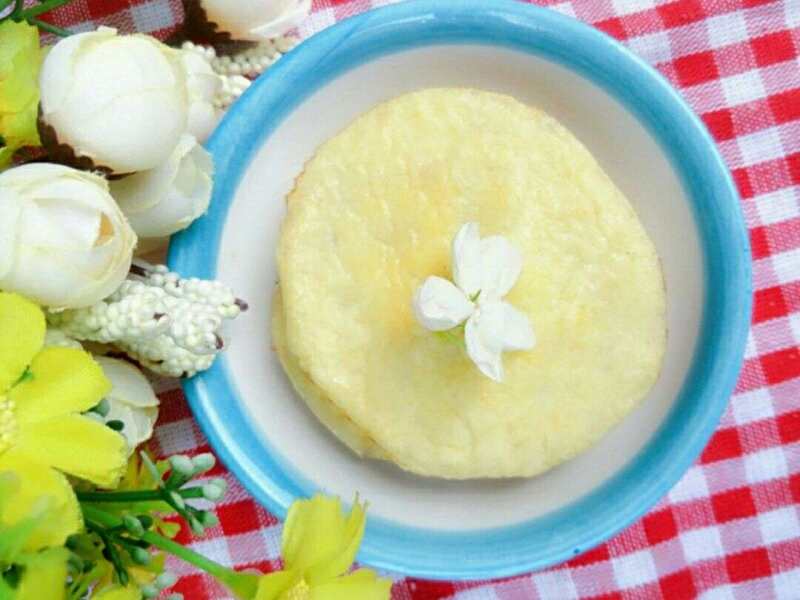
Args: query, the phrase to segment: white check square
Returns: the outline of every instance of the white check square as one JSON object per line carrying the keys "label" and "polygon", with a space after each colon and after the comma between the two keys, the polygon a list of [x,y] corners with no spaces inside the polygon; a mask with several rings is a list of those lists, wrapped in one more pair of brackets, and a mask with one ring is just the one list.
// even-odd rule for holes
{"label": "white check square", "polygon": [[[773,544],[782,542],[788,540],[793,540],[800,539],[800,521],[797,507],[790,505],[771,511],[758,514],[758,521],[762,537],[766,544]],[[800,586],[796,589],[800,590]]]}
{"label": "white check square", "polygon": [[658,577],[655,565],[652,556],[649,551],[645,550],[611,559],[616,582],[620,588],[630,588],[656,581]]}
{"label": "white check square", "polygon": [[565,600],[573,600],[579,598],[578,592],[567,569],[558,571],[548,572],[537,574],[534,579],[535,584],[540,597],[545,598],[559,598]]}
{"label": "white check square", "polygon": [[709,496],[709,490],[705,476],[701,467],[697,466],[693,466],[684,475],[678,483],[672,489],[669,493],[669,500],[674,503],[688,501],[700,498],[705,498]]}
{"label": "white check square", "polygon": [[776,600],[797,600],[798,589],[800,591],[800,569],[794,569],[794,570],[777,573],[772,576],[773,583]]}
{"label": "white check square", "polygon": [[695,562],[723,556],[724,552],[719,533],[716,527],[707,527],[704,528],[686,531],[680,534],[680,539],[687,561],[691,562]]}
{"label": "white check square", "polygon": [[735,395],[731,401],[731,405],[734,418],[736,424],[741,425],[773,417],[775,413],[770,395],[766,388],[760,388],[755,390]]}
{"label": "white check square", "polygon": [[795,218],[800,216],[800,186],[791,186],[793,187],[784,188],[768,194],[764,194],[759,196],[754,199],[757,207],[760,221],[763,225],[768,225]]}
{"label": "white check square", "polygon": [[747,166],[783,157],[785,153],[783,147],[779,131],[777,127],[772,127],[747,135],[740,136],[738,139],[738,147],[742,157],[743,163],[741,166]]}
{"label": "white check square", "polygon": [[765,97],[767,93],[758,70],[755,69],[750,71],[727,77],[725,77],[720,80],[725,97],[729,106],[733,106],[750,102]]}
{"label": "white check square", "polygon": [[788,476],[788,468],[783,448],[781,447],[773,447],[750,454],[744,456],[744,460],[746,476],[749,483],[756,483],[784,477]]}
{"label": "white check square", "polygon": [[749,39],[746,22],[742,11],[734,11],[710,17],[705,20],[708,30],[708,34],[710,42],[712,48],[717,48],[741,42]]}
{"label": "white check square", "polygon": [[779,283],[784,284],[798,280],[800,280],[800,248],[789,251],[775,254],[771,258],[773,270]]}
{"label": "white check square", "polygon": [[629,49],[651,64],[656,64],[668,61],[672,59],[672,49],[668,32],[662,31],[630,38],[626,43]]}
{"label": "white check square", "polygon": [[627,14],[631,14],[649,9],[654,8],[655,4],[654,0],[612,0],[612,3],[615,15],[620,16]]}

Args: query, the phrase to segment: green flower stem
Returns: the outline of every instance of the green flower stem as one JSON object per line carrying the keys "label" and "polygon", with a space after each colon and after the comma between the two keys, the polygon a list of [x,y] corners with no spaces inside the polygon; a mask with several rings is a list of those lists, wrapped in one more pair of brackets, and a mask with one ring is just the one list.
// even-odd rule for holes
{"label": "green flower stem", "polygon": [[22,11],[24,7],[24,0],[15,0],[15,6],[13,11],[11,14],[11,18],[17,20]]}
{"label": "green flower stem", "polygon": [[56,35],[62,37],[68,37],[73,33],[63,28],[60,28],[51,24],[34,17],[27,18],[27,20],[30,24],[39,28],[40,29]]}
{"label": "green flower stem", "polygon": [[[160,490],[138,490],[134,491],[106,492],[79,492],[76,494],[80,502],[102,503],[117,502],[121,503],[155,501],[164,501],[164,496]],[[193,487],[181,490],[174,490],[185,499],[196,499],[203,498],[202,487]]]}
{"label": "green flower stem", "polygon": [[35,6],[25,10],[19,10],[15,18],[27,20],[31,19],[72,1],[73,0],[44,0],[44,1]]}
{"label": "green flower stem", "polygon": [[[147,530],[140,539],[208,573],[231,589],[241,600],[250,600],[254,598],[258,587],[259,576],[254,574],[238,573],[174,541]],[[82,505],[82,510],[86,520],[103,526],[107,528],[113,528],[122,525],[121,519],[92,506]]]}

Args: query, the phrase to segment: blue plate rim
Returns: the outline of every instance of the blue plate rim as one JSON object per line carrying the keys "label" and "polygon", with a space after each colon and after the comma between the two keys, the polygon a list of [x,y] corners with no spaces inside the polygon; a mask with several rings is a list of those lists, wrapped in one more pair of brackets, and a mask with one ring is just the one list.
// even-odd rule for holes
{"label": "blue plate rim", "polygon": [[[379,568],[425,578],[471,580],[510,576],[560,563],[596,546],[634,522],[674,485],[697,457],[718,424],[741,368],[750,320],[752,291],[749,241],[733,180],[706,128],[669,83],[615,40],[576,20],[553,11],[510,0],[415,0],[363,13],[339,23],[306,40],[257,80],[229,111],[207,145],[214,158],[218,175],[209,213],[172,239],[168,260],[170,267],[185,276],[213,278],[228,206],[253,154],[289,112],[316,90],[350,68],[386,54],[431,44],[490,44],[530,53],[563,65],[602,87],[625,106],[654,136],[676,170],[691,203],[703,250],[705,297],[699,341],[688,376],[672,410],[649,442],[623,469],[593,491],[566,506],[528,522],[499,528],[445,532],[410,527],[372,516],[369,522],[358,561]],[[191,409],[215,451],[248,491],[274,514],[284,518],[292,499],[310,495],[317,489],[268,445],[250,424],[223,356],[208,370],[182,383]]]}

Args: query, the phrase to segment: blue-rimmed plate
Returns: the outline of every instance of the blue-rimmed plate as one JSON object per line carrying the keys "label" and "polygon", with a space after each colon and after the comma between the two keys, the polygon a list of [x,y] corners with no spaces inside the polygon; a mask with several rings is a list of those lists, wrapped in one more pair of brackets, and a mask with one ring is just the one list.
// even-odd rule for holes
{"label": "blue-rimmed plate", "polygon": [[[230,111],[209,143],[218,171],[210,212],[172,241],[170,265],[185,275],[222,278],[251,303],[252,310],[235,322],[232,347],[211,369],[184,384],[192,409],[216,451],[249,491],[271,511],[283,517],[292,500],[320,489],[351,499],[357,490],[371,503],[371,517],[359,559],[370,565],[424,577],[470,579],[509,575],[554,564],[591,548],[637,519],[678,480],[700,451],[717,424],[740,367],[750,315],[750,262],[748,244],[735,189],[710,137],[676,92],[655,72],[605,35],[554,12],[504,0],[425,0],[394,5],[344,21],[306,41],[261,77]],[[274,252],[286,194],[315,148],[371,106],[407,91],[430,86],[470,86],[507,93],[550,112],[578,135],[632,202],[661,254],[667,287],[669,343],[660,381],[639,408],[592,450],[543,476],[529,480],[448,482],[412,477],[388,465],[356,459],[319,425],[292,392],[270,347],[269,312],[276,275]]]}

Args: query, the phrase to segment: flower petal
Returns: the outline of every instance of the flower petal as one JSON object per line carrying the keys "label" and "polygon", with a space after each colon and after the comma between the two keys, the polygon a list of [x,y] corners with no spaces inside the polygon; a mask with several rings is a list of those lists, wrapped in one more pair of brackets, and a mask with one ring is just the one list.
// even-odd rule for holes
{"label": "flower petal", "polygon": [[28,555],[23,562],[25,570],[16,592],[15,600],[62,600],[66,597],[67,561],[70,554],[66,548],[51,548],[43,552]]}
{"label": "flower petal", "polygon": [[310,600],[389,600],[391,592],[392,583],[390,579],[380,578],[372,571],[368,569],[360,569],[348,575],[314,587],[310,591]]}
{"label": "flower petal", "polygon": [[254,600],[277,600],[281,595],[295,584],[298,578],[297,574],[293,571],[282,570],[266,574],[259,578],[257,591]]}
{"label": "flower petal", "polygon": [[4,505],[0,523],[8,525],[16,523],[30,516],[32,509],[40,499],[47,498],[46,518],[41,519],[41,525],[29,538],[25,546],[27,550],[36,550],[48,546],[58,546],[63,544],[68,536],[79,531],[82,526],[82,518],[79,506],[72,488],[64,475],[26,456],[13,448],[0,455],[0,472],[9,471],[15,473],[19,480],[19,489]]}
{"label": "flower petal", "polygon": [[470,222],[460,228],[454,239],[452,247],[453,263],[452,268],[453,278],[457,286],[470,298],[480,291],[482,283],[481,246],[479,227],[478,223]]}
{"label": "flower petal", "polygon": [[125,588],[119,585],[112,585],[92,594],[92,600],[140,600],[142,596],[139,588],[133,584],[131,584]]}
{"label": "flower petal", "polygon": [[45,332],[45,319],[42,310],[35,304],[17,294],[0,292],[0,394],[6,391],[19,379],[38,351],[42,348]]}
{"label": "flower petal", "polygon": [[418,289],[413,300],[413,310],[418,321],[422,326],[431,331],[443,331],[455,327],[464,321],[474,310],[474,305],[465,295],[462,291],[449,281],[440,277],[432,276],[426,279]]}
{"label": "flower petal", "polygon": [[353,562],[363,534],[366,519],[363,505],[356,502],[349,516],[345,519],[340,500],[336,498],[318,495],[309,500],[298,500],[290,508],[284,527],[282,541],[282,553],[286,567],[302,574],[310,584],[345,573]]}
{"label": "flower petal", "polygon": [[511,305],[505,302],[498,303],[503,314],[503,325],[502,338],[503,350],[527,350],[531,349],[535,346],[536,340],[535,335],[528,316]]}
{"label": "flower petal", "polygon": [[504,376],[501,353],[503,345],[502,338],[502,315],[492,308],[498,303],[492,303],[486,306],[482,306],[468,319],[465,330],[465,338],[467,354],[483,374],[496,381],[501,382]]}
{"label": "flower petal", "polygon": [[479,304],[501,299],[512,289],[520,275],[522,267],[522,257],[518,250],[506,239],[501,236],[491,236],[481,240],[480,247],[481,278]]}
{"label": "flower petal", "polygon": [[87,352],[74,348],[46,347],[33,360],[30,367],[31,377],[21,382],[10,391],[9,396],[16,404],[16,418],[21,425],[72,413],[83,412],[93,407],[110,391],[111,385],[100,367]]}
{"label": "flower petal", "polygon": [[127,457],[127,444],[121,435],[102,424],[80,415],[67,415],[30,423],[21,428],[14,449],[20,453],[41,464],[54,467],[66,473],[92,482],[106,488],[113,487],[119,480],[125,470]]}

